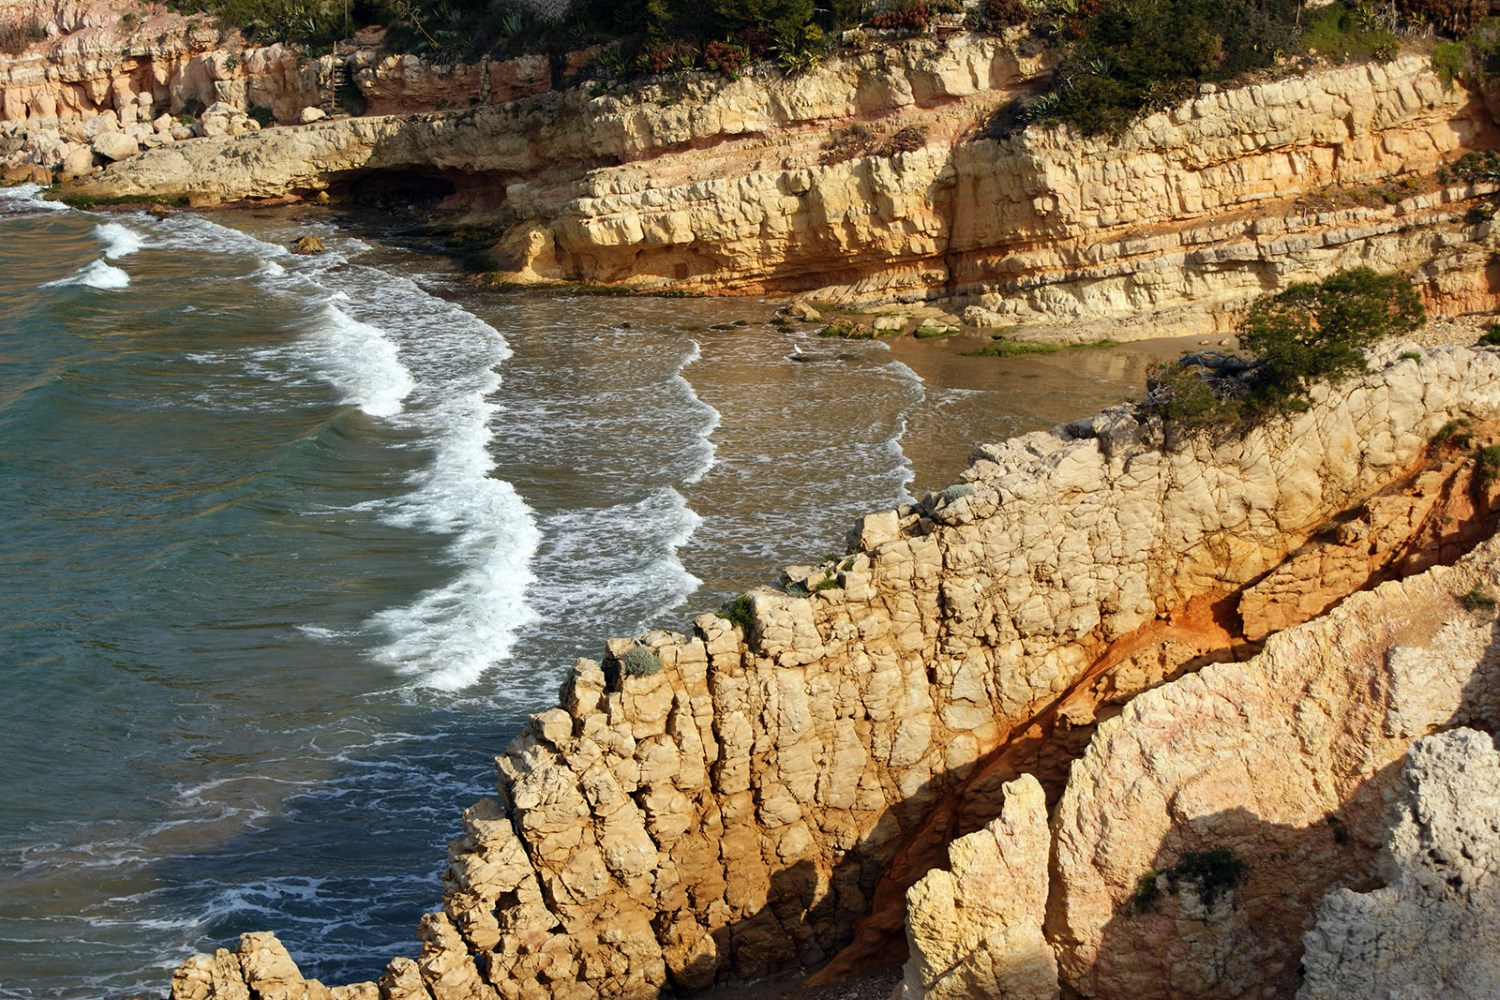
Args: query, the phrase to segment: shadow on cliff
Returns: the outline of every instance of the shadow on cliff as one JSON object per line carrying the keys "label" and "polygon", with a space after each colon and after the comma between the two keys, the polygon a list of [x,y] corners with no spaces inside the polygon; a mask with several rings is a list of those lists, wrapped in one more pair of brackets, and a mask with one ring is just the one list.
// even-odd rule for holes
{"label": "shadow on cliff", "polygon": [[[1054,841],[1046,932],[1058,953],[1067,996],[1193,997],[1294,996],[1302,984],[1303,934],[1315,925],[1318,905],[1327,893],[1343,886],[1364,893],[1388,882],[1377,860],[1396,817],[1391,803],[1402,801],[1403,757],[1385,765],[1352,789],[1336,810],[1304,826],[1270,822],[1245,806],[1195,816],[1180,792],[1165,803],[1173,823],[1132,885],[1130,897],[1114,902],[1114,912],[1091,934],[1091,910],[1120,893],[1119,887],[1098,881],[1104,875],[1096,865],[1085,867],[1075,886],[1063,887],[1058,843]],[[1463,725],[1493,734],[1500,726],[1500,625],[1491,625],[1488,647],[1463,690],[1459,709],[1442,725],[1424,726],[1410,740]],[[1363,748],[1357,745],[1333,746],[1334,753],[1355,768]],[[1401,725],[1387,702],[1385,727]],[[1372,690],[1389,678],[1371,678]]]}

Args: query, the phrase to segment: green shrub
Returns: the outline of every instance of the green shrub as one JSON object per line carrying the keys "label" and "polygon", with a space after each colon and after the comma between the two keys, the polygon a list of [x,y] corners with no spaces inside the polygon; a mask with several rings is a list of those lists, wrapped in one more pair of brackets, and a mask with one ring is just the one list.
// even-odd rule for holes
{"label": "green shrub", "polygon": [[648,647],[641,645],[636,645],[620,660],[621,668],[624,674],[638,677],[651,676],[659,672],[665,666],[659,655]]}
{"label": "green shrub", "polygon": [[1500,478],[1500,445],[1491,445],[1479,449],[1476,453],[1476,469],[1475,476],[1481,486],[1488,487]]}
{"label": "green shrub", "polygon": [[1414,350],[1403,351],[1399,356],[1399,360],[1412,360],[1420,362],[1425,358],[1422,352]]}
{"label": "green shrub", "polygon": [[1192,430],[1238,423],[1242,413],[1243,386],[1238,380],[1219,377],[1209,368],[1189,360],[1160,365],[1147,374],[1148,404],[1167,420],[1180,427]]}
{"label": "green shrub", "polygon": [[1258,360],[1248,380],[1249,399],[1254,409],[1302,409],[1310,386],[1320,381],[1337,382],[1366,368],[1363,349],[1387,337],[1417,330],[1425,320],[1425,311],[1410,281],[1397,275],[1380,275],[1368,268],[1362,267],[1335,274],[1319,283],[1296,283],[1279,293],[1259,298],[1241,319],[1238,328],[1239,345]]}
{"label": "green shrub", "polygon": [[1307,14],[1302,39],[1303,50],[1338,63],[1371,59],[1388,60],[1399,50],[1399,42],[1389,26],[1383,23],[1377,15],[1374,7],[1364,4],[1352,6],[1342,3],[1331,3]]}
{"label": "green shrub", "polygon": [[1137,912],[1144,912],[1152,907],[1159,898],[1161,894],[1160,880],[1163,873],[1156,869],[1151,869],[1141,876],[1131,897],[1132,907]]}
{"label": "green shrub", "polygon": [[789,596],[802,598],[809,596],[809,591],[805,584],[799,581],[795,581],[786,585],[784,592]]}
{"label": "green shrub", "polygon": [[749,633],[754,625],[753,603],[750,595],[741,595],[717,613],[720,618],[724,618],[742,629],[745,633]]}
{"label": "green shrub", "polygon": [[828,572],[816,585],[813,589],[817,592],[821,592],[838,588],[840,584],[836,576],[832,572]]}
{"label": "green shrub", "polygon": [[1470,421],[1466,418],[1461,417],[1448,420],[1437,432],[1432,439],[1432,445],[1437,448],[1451,446],[1462,450],[1466,450],[1472,447],[1473,435]]}
{"label": "green shrub", "polygon": [[1491,346],[1500,346],[1500,323],[1490,323],[1485,333],[1480,336],[1478,343],[1482,345]]}
{"label": "green shrub", "polygon": [[1050,95],[1015,112],[1021,122],[1066,121],[1087,134],[1118,134],[1142,113],[1167,107],[1193,95],[1199,82],[1228,80],[1251,70],[1270,66],[1281,54],[1297,50],[1298,0],[1101,0],[1093,17],[1067,19],[1065,30],[1078,36],[1055,71]]}
{"label": "green shrub", "polygon": [[247,111],[248,117],[254,120],[263,127],[267,127],[276,124],[276,118],[274,112],[270,108],[259,105],[251,105]]}
{"label": "green shrub", "polygon": [[1476,613],[1493,612],[1500,604],[1495,597],[1480,587],[1476,586],[1457,599],[1461,607],[1468,611]]}
{"label": "green shrub", "polygon": [[1211,907],[1221,895],[1239,885],[1243,879],[1247,865],[1228,848],[1219,847],[1203,852],[1190,852],[1170,871],[1175,881],[1196,883],[1196,892],[1205,907]]}

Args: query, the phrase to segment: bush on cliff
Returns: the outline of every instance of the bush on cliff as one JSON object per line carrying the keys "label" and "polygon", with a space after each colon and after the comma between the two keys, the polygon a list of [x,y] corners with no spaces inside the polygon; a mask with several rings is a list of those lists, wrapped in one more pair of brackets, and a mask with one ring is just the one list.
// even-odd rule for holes
{"label": "bush on cliff", "polygon": [[1297,50],[1298,0],[1101,0],[1092,16],[1086,16],[1089,5],[1077,4],[1078,13],[1055,23],[1053,30],[1064,40],[1072,39],[1046,98],[1021,114],[1022,121],[1066,121],[1088,134],[1119,134],[1140,114],[1179,102],[1194,93],[1199,82],[1225,80],[1272,64],[1279,55]]}
{"label": "bush on cliff", "polygon": [[1149,404],[1170,420],[1189,428],[1220,426],[1273,413],[1305,409],[1310,388],[1321,382],[1336,383],[1367,368],[1364,350],[1386,337],[1412,332],[1425,321],[1425,311],[1410,281],[1397,275],[1382,275],[1362,267],[1335,274],[1317,283],[1297,283],[1276,294],[1262,296],[1251,305],[1237,326],[1240,348],[1249,357],[1218,354],[1194,355],[1154,372],[1149,384]]}

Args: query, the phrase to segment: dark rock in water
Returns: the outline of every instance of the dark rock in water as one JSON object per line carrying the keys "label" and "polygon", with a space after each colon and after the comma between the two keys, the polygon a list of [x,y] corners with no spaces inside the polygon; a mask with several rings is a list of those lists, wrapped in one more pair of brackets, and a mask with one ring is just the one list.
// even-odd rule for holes
{"label": "dark rock in water", "polygon": [[298,239],[293,246],[293,252],[300,255],[311,255],[325,252],[325,246],[321,240],[313,236],[305,236]]}

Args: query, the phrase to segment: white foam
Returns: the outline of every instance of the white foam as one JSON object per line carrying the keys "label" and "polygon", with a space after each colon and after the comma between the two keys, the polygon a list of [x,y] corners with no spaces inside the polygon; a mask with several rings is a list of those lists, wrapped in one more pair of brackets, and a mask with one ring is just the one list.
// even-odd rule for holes
{"label": "white foam", "polygon": [[103,245],[103,252],[105,257],[113,259],[135,253],[145,245],[144,236],[117,222],[109,222],[95,226],[95,233]]}
{"label": "white foam", "polygon": [[297,352],[315,365],[318,374],[339,391],[343,402],[357,407],[370,416],[388,418],[403,412],[402,402],[416,387],[411,374],[401,362],[395,345],[381,329],[353,318],[330,302],[320,309],[310,332],[297,346]]}
{"label": "white foam", "polygon": [[130,277],[125,271],[109,264],[102,259],[97,259],[84,266],[68,277],[44,284],[40,287],[82,286],[103,290],[115,290],[127,287],[130,283]]}
{"label": "white foam", "polygon": [[374,654],[424,686],[450,691],[473,685],[488,667],[509,655],[519,629],[537,618],[525,597],[533,578],[530,563],[541,539],[530,511],[510,483],[491,476],[488,422],[490,407],[483,392],[472,392],[436,407],[431,423],[449,428],[437,442],[433,462],[418,475],[415,489],[389,504],[388,520],[407,527],[455,534],[448,552],[462,567],[453,581],[419,595],[412,604],[376,613],[371,623],[392,638]]}
{"label": "white foam", "polygon": [[711,437],[721,424],[722,416],[718,410],[701,399],[684,373],[687,368],[701,359],[701,346],[697,340],[691,340],[691,349],[674,373],[674,380],[681,384],[693,405],[699,412],[702,418],[698,430],[698,462],[684,477],[684,482],[688,485],[697,484],[715,466],[717,450]]}
{"label": "white foam", "polygon": [[45,200],[38,196],[46,188],[35,184],[24,184],[14,187],[0,190],[0,207],[11,212],[68,211],[69,207],[61,202]]}

